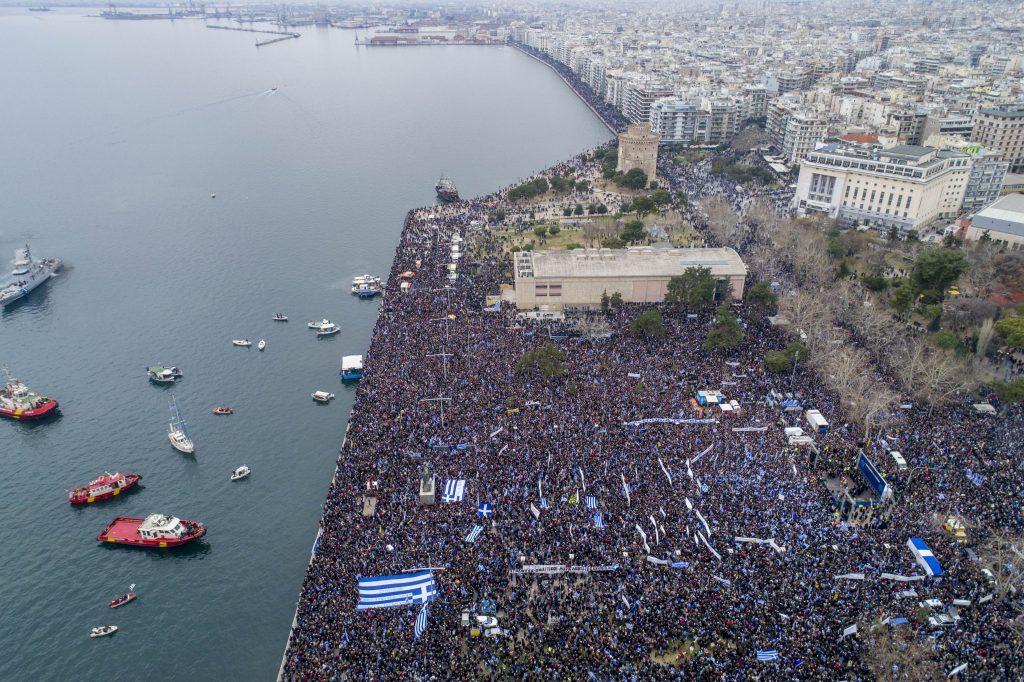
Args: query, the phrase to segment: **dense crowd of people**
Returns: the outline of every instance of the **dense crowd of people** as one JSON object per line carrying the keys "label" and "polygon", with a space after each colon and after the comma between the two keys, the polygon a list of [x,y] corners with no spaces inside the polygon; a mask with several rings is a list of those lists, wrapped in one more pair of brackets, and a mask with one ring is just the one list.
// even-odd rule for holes
{"label": "dense crowd of people", "polygon": [[[321,533],[304,582],[284,665],[286,679],[586,679],[692,677],[823,679],[871,679],[882,667],[901,680],[944,676],[954,670],[968,679],[1020,679],[1024,666],[1018,623],[1019,595],[999,590],[980,568],[993,534],[1021,535],[1024,476],[1016,465],[1024,439],[1024,423],[1014,407],[988,418],[973,414],[970,395],[951,407],[896,406],[867,441],[859,424],[846,424],[836,397],[811,372],[769,373],[762,356],[788,340],[745,303],[733,305],[746,334],[740,348],[726,353],[701,350],[714,313],[659,305],[668,333],[662,340],[634,338],[628,324],[647,306],[625,305],[604,315],[611,336],[597,340],[561,340],[561,372],[540,375],[517,367],[525,352],[550,344],[548,324],[524,319],[508,304],[486,310],[484,301],[512,279],[511,263],[489,226],[499,208],[510,221],[539,207],[508,204],[504,190],[484,199],[410,212],[395,257],[336,474],[325,502]],[[417,607],[356,611],[358,578],[432,568],[439,591],[420,639],[413,633]],[[700,199],[723,196],[741,216],[756,195],[710,173],[710,160],[684,167],[663,159],[658,177],[690,201],[679,210],[712,243]],[[895,493],[877,525],[861,528],[844,523],[825,481],[865,488],[855,463],[861,451],[872,459]],[[788,443],[784,427],[801,425],[807,408],[818,409],[833,425],[815,438],[815,451]],[[941,579],[925,578],[906,544],[909,537],[923,537],[946,572]],[[961,604],[954,624],[929,623],[928,599]],[[695,404],[696,391],[715,390],[739,406],[731,412]],[[547,170],[548,176],[596,172],[589,154]],[[436,481],[437,503],[418,505],[419,483],[426,470]],[[492,611],[498,626],[476,634],[462,619]],[[447,480],[466,480],[465,498],[458,503],[440,499]],[[965,544],[939,528],[954,515],[969,527]],[[400,291],[400,272],[415,272],[411,291]],[[364,515],[363,497],[378,500],[370,515]],[[472,543],[465,538],[477,524],[484,528]],[[905,470],[887,454],[902,451]],[[483,519],[476,512],[482,503],[494,512]],[[766,197],[782,207],[783,192]]]}
{"label": "dense crowd of people", "polygon": [[[301,592],[283,673],[288,679],[464,678],[495,676],[536,679],[701,676],[849,679],[871,677],[868,635],[918,644],[943,674],[966,662],[965,676],[976,679],[1019,678],[1024,668],[1011,600],[977,601],[994,590],[964,546],[938,528],[942,519],[954,514],[971,522],[970,548],[998,529],[1020,534],[1024,478],[1016,464],[1024,434],[1017,411],[986,419],[971,415],[968,401],[951,408],[894,410],[879,434],[864,444],[860,425],[845,424],[836,400],[809,371],[775,374],[766,370],[762,354],[787,340],[744,304],[733,307],[745,326],[744,344],[728,354],[702,351],[713,312],[661,307],[668,333],[662,341],[630,336],[629,323],[644,307],[627,305],[607,314],[611,337],[598,341],[561,341],[563,373],[551,376],[520,371],[517,359],[550,341],[546,324],[521,320],[513,306],[486,311],[484,301],[512,278],[510,263],[486,224],[503,200],[499,196],[410,212],[398,247],[335,477],[323,508],[322,531]],[[839,519],[825,479],[857,480],[856,457],[864,448],[896,490],[889,520],[874,528],[851,527]],[[439,589],[421,639],[413,635],[417,607],[356,611],[358,577],[393,574],[431,566]],[[691,198],[689,219],[700,228],[703,218],[695,200],[718,193],[741,212],[751,197],[698,166],[661,168],[665,181]],[[806,448],[789,445],[782,428],[802,423],[802,410],[813,406],[834,423],[815,443],[820,455],[813,463]],[[943,578],[899,583],[880,574],[922,575],[905,543],[911,536],[924,538],[947,573]],[[919,603],[929,599],[970,601],[950,628],[931,627]],[[473,636],[461,617],[493,602],[498,625],[488,636]],[[729,414],[692,403],[698,390],[717,390],[740,407]],[[418,505],[419,482],[426,464],[437,483],[437,504]],[[466,480],[462,502],[440,500],[445,482]],[[784,411],[772,396],[791,394],[801,410]],[[899,472],[886,453],[900,449],[910,468]],[[412,291],[401,292],[399,274],[414,271]],[[461,259],[452,259],[453,236],[466,239]],[[373,515],[363,516],[363,495],[378,499]],[[473,543],[465,539],[476,523],[485,528]],[[491,504],[492,517],[477,516],[480,503]],[[575,567],[534,572],[533,566]],[[864,580],[836,577],[863,572]],[[842,636],[855,623],[859,633]]]}

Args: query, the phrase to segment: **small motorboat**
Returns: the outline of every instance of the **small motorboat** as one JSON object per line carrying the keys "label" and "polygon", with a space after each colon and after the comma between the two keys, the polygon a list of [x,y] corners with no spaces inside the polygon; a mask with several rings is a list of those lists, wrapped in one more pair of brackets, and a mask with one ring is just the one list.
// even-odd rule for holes
{"label": "small motorboat", "polygon": [[175,373],[176,368],[169,368],[158,365],[147,368],[147,373],[150,381],[157,384],[174,384],[179,376],[181,376],[180,372]]}
{"label": "small motorboat", "polygon": [[275,313],[272,318],[272,320],[276,321],[280,321],[287,322],[289,318],[286,316],[280,313]]}
{"label": "small motorboat", "polygon": [[260,351],[264,351],[267,345],[265,340],[261,339],[258,343],[256,348]]}
{"label": "small motorboat", "polygon": [[311,321],[307,322],[307,328],[317,330],[324,325],[331,324],[328,319],[324,318],[323,320],[319,322],[315,321]]}
{"label": "small motorboat", "polygon": [[249,347],[253,344],[247,339],[232,339],[232,345],[240,347]]}
{"label": "small motorboat", "polygon": [[249,476],[252,471],[246,466],[244,465],[237,468],[231,473],[230,478],[231,481],[235,481],[240,480]]}
{"label": "small motorboat", "polygon": [[126,604],[136,599],[138,595],[134,592],[129,592],[110,601],[109,608],[117,608]]}
{"label": "small motorboat", "polygon": [[335,334],[341,331],[339,327],[333,323],[325,321],[327,323],[320,325],[317,331],[317,336],[327,336]]}
{"label": "small motorboat", "polygon": [[312,399],[316,402],[322,404],[327,404],[330,400],[335,398],[335,394],[324,391],[316,391],[311,394]]}
{"label": "small motorboat", "polygon": [[116,625],[105,625],[103,626],[95,627],[90,630],[90,638],[97,638],[111,635],[119,629]]}
{"label": "small motorboat", "polygon": [[227,406],[217,406],[212,409],[213,414],[222,415],[228,415],[233,414],[233,409]]}
{"label": "small motorboat", "polygon": [[380,294],[382,290],[380,288],[372,287],[365,287],[359,289],[355,292],[359,298],[364,300],[372,298]]}

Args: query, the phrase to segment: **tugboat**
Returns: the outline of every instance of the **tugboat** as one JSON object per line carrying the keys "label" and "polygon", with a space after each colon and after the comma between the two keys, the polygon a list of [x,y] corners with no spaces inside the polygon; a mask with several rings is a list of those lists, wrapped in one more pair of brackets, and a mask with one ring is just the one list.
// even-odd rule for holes
{"label": "tugboat", "polygon": [[108,524],[97,538],[99,542],[122,544],[150,548],[167,548],[180,546],[201,538],[206,532],[205,526],[197,522],[162,514],[151,514],[145,518],[118,517]]}
{"label": "tugboat", "polygon": [[443,203],[458,202],[460,199],[455,183],[449,177],[442,175],[435,187],[437,198]]}
{"label": "tugboat", "polygon": [[0,389],[0,416],[16,420],[26,421],[44,418],[54,413],[58,407],[58,402],[47,397],[37,394],[7,372],[6,367],[3,371],[7,382],[4,388]]}
{"label": "tugboat", "polygon": [[33,260],[28,244],[15,253],[15,266],[12,272],[13,281],[5,287],[0,290],[0,307],[5,307],[27,296],[36,288],[50,279],[61,268],[63,263],[60,258],[49,258],[38,261]]}
{"label": "tugboat", "polygon": [[85,486],[74,488],[68,492],[68,501],[73,505],[80,505],[103,501],[118,495],[122,492],[135,486],[143,476],[134,473],[126,474],[117,473],[105,473]]}

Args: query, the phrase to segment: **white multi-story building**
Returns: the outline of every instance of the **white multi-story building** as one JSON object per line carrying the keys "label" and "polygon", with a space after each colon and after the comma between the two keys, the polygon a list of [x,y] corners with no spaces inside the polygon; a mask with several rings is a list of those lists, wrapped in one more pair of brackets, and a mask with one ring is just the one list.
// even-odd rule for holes
{"label": "white multi-story building", "polygon": [[671,96],[673,93],[671,88],[664,84],[644,78],[635,80],[626,85],[622,105],[622,111],[625,117],[632,123],[650,123],[651,106],[658,99]]}
{"label": "white multi-story building", "polygon": [[843,225],[866,225],[882,229],[895,228],[902,233],[922,228],[937,220],[955,218],[960,212],[971,169],[971,156],[960,152],[910,145],[900,145],[889,148],[865,147],[837,143],[823,146],[808,154],[802,161],[793,205],[800,214],[823,213],[837,219]]}
{"label": "white multi-story building", "polygon": [[974,128],[972,134],[972,140],[979,142],[987,147],[1000,150],[1004,153],[1012,171],[1016,173],[1024,172],[1024,104],[1016,104],[980,109],[974,117]]}
{"label": "white multi-story building", "polygon": [[769,104],[767,115],[767,130],[772,146],[787,162],[792,163],[801,159],[819,143],[823,141],[827,130],[827,125],[823,118],[803,108],[799,101],[780,97]]}

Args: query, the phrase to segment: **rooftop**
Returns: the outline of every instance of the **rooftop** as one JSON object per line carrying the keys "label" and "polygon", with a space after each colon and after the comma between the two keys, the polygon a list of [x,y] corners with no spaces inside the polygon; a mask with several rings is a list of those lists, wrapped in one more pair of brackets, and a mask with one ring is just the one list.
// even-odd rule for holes
{"label": "rooftop", "polygon": [[739,255],[732,248],[675,248],[669,249],[631,248],[627,249],[582,249],[563,251],[539,251],[531,252],[533,276],[537,278],[607,277],[669,277],[681,274],[690,267],[708,267],[714,276],[744,275],[748,270]]}
{"label": "rooftop", "polygon": [[972,219],[972,226],[977,229],[1010,234],[1024,237],[1024,194],[1010,194],[1002,197],[976,214]]}

